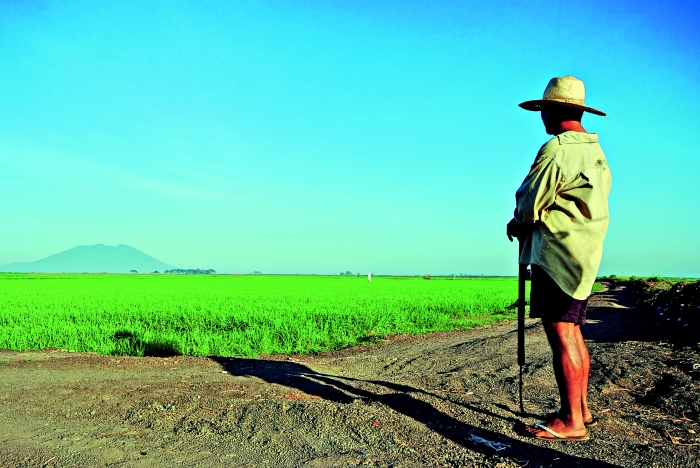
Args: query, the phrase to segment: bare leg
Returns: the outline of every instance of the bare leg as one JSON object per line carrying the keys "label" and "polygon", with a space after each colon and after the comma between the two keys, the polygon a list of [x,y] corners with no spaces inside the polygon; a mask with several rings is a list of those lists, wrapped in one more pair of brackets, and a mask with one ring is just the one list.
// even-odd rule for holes
{"label": "bare leg", "polygon": [[[560,394],[561,408],[559,415],[546,423],[549,428],[564,436],[583,436],[587,432],[583,422],[582,410],[583,406],[582,392],[584,377],[584,357],[581,353],[577,336],[580,335],[580,328],[569,322],[542,322],[553,352],[553,367]],[[528,428],[529,432],[538,437],[553,437],[546,432],[533,426]]]}
{"label": "bare leg", "polygon": [[587,404],[587,394],[590,369],[590,355],[587,347],[581,333],[580,326],[576,325],[574,328],[579,350],[582,360],[581,408],[583,422],[587,423],[592,422],[593,418]]}
{"label": "bare leg", "polygon": [[[582,417],[585,424],[591,423],[593,421],[593,417],[587,405],[587,393],[590,369],[590,355],[587,347],[581,333],[580,326],[575,325],[574,330],[576,336],[579,352],[582,359],[583,375],[581,397],[581,407]],[[556,413],[552,413],[549,419],[556,417]]]}

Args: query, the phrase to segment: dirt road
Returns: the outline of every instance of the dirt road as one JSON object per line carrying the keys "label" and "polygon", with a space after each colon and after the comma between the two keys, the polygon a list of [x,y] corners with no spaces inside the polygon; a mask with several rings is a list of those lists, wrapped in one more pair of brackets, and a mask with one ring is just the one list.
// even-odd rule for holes
{"label": "dirt road", "polygon": [[0,350],[0,466],[122,467],[219,466],[322,467],[372,466],[376,467],[551,466],[698,466],[700,430],[697,411],[698,385],[692,363],[699,363],[698,347],[683,347],[668,340],[652,317],[643,316],[627,306],[621,285],[594,297],[589,322],[583,329],[591,350],[593,362],[590,390],[591,406],[600,421],[588,442],[555,443],[533,440],[521,434],[522,423],[533,423],[558,406],[550,355],[539,321],[528,319],[525,382],[526,416],[519,415],[517,399],[518,379],[514,322],[484,329],[409,337],[395,337],[379,345],[314,356],[276,356],[259,360],[211,358],[122,358],[55,351],[13,353]]}

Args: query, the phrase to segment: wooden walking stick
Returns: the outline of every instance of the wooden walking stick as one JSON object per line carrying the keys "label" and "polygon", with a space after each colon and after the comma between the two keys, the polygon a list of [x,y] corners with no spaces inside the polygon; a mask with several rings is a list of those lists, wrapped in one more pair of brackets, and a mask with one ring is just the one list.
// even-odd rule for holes
{"label": "wooden walking stick", "polygon": [[524,334],[525,306],[525,286],[527,267],[525,264],[520,264],[520,258],[523,248],[523,243],[519,238],[519,247],[518,264],[519,268],[518,281],[518,354],[519,376],[519,396],[520,410],[521,414],[525,414],[523,403],[523,367],[525,363],[525,338]]}

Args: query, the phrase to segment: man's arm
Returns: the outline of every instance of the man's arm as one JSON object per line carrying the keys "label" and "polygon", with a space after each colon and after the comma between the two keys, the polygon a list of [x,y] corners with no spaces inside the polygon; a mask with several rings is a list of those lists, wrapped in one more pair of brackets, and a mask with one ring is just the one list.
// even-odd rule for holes
{"label": "man's arm", "polygon": [[513,218],[507,225],[507,235],[510,241],[515,237],[522,241],[534,228],[536,222],[542,219],[542,212],[554,204],[556,195],[561,188],[563,181],[563,175],[557,164],[549,157],[538,157],[527,176],[516,193],[516,207]]}
{"label": "man's arm", "polygon": [[528,234],[533,228],[530,226],[520,224],[514,217],[507,225],[507,233],[508,239],[512,242],[514,237],[520,241],[524,241]]}

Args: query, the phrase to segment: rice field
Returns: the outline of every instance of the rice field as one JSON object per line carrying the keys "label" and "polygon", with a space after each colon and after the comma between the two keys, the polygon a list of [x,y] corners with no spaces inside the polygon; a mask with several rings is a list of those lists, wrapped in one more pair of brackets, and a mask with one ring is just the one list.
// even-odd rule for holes
{"label": "rice field", "polygon": [[438,279],[374,277],[370,284],[365,277],[322,276],[138,275],[54,275],[2,274],[0,278],[0,349],[16,350],[54,348],[111,355],[154,356],[176,355],[237,356],[254,357],[264,354],[321,352],[375,341],[390,334],[412,334],[477,327],[514,318],[517,309],[509,308],[517,299],[517,278],[476,278]]}

